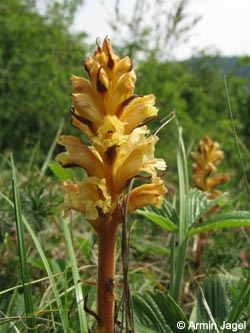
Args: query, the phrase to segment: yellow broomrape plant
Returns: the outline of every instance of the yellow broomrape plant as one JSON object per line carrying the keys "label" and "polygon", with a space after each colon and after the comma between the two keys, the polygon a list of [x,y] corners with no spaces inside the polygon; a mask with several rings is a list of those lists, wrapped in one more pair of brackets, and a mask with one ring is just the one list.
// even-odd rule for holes
{"label": "yellow broomrape plant", "polygon": [[[85,145],[79,138],[72,136],[61,136],[58,143],[65,147],[66,151],[57,155],[56,159],[64,167],[80,167],[87,171],[87,177],[76,184],[71,181],[64,182],[62,186],[65,196],[63,207],[66,211],[72,209],[79,211],[92,225],[98,236],[98,271],[97,310],[98,332],[114,333],[114,307],[115,297],[113,281],[115,273],[115,247],[117,227],[122,222],[121,215],[121,205],[126,199],[129,215],[137,209],[149,205],[161,205],[164,195],[167,191],[162,180],[157,174],[166,168],[164,160],[154,157],[155,145],[158,140],[157,135],[151,135],[145,124],[147,120],[157,117],[158,110],[155,106],[155,95],[139,96],[134,93],[136,77],[130,57],[120,59],[113,51],[109,39],[105,38],[102,47],[97,45],[93,57],[88,57],[83,64],[90,79],[72,76],[72,82],[75,92],[72,96],[73,104],[71,109],[72,125],[77,128],[88,138],[90,145]],[[126,193],[131,180],[136,177],[140,177],[146,180],[144,184],[132,189],[131,194]]]}
{"label": "yellow broomrape plant", "polygon": [[[220,147],[219,143],[211,140],[208,136],[205,136],[203,140],[200,140],[198,144],[198,148],[197,152],[191,152],[191,157],[194,162],[193,167],[193,181],[196,187],[202,191],[206,192],[209,199],[213,199],[217,197],[223,193],[215,187],[221,185],[230,180],[230,177],[226,174],[223,173],[215,175],[213,174],[217,171],[217,167],[221,162],[224,158],[224,154]],[[202,232],[203,233],[199,233],[197,240],[196,261],[197,275],[199,276],[201,267],[202,259],[202,255],[204,251],[206,242],[206,233]],[[218,208],[215,206],[210,208],[209,213],[214,211]],[[204,215],[199,222],[205,219]]]}
{"label": "yellow broomrape plant", "polygon": [[208,198],[211,199],[219,196],[222,192],[214,187],[221,185],[228,181],[229,181],[230,177],[226,174],[222,173],[217,175],[213,175],[216,171],[218,166],[224,158],[224,153],[220,148],[220,144],[211,140],[208,136],[205,136],[204,139],[199,141],[198,148],[198,152],[191,152],[191,157],[195,163],[193,165],[193,181],[196,187],[201,190],[208,193]]}

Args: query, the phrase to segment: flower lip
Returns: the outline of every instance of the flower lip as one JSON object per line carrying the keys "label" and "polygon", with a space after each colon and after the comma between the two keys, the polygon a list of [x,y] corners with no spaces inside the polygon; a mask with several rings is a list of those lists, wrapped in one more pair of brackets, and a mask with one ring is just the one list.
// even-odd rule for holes
{"label": "flower lip", "polygon": [[95,151],[93,147],[92,148],[83,144],[81,140],[73,136],[61,136],[58,141],[59,144],[65,146],[67,150],[57,155],[56,160],[60,162],[63,167],[77,166],[81,167],[87,171],[88,175],[92,176],[96,176],[103,177],[103,162]]}

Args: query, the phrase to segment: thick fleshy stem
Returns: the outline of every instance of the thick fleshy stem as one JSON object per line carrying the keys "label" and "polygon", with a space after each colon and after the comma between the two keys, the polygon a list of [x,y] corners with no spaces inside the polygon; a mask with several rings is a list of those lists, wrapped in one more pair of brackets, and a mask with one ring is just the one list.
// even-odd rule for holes
{"label": "thick fleshy stem", "polygon": [[97,303],[97,313],[99,319],[97,333],[114,333],[115,328],[114,325],[115,291],[114,290],[115,264],[116,233],[117,231],[118,221],[117,214],[113,214],[116,216],[114,220],[106,224],[104,222],[98,232],[98,245],[99,249],[98,260],[98,272]]}

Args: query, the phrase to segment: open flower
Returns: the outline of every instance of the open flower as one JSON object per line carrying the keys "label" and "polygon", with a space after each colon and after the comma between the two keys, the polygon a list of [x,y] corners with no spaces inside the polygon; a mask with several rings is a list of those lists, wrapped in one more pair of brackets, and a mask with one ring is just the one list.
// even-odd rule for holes
{"label": "open flower", "polygon": [[131,213],[137,209],[146,206],[151,205],[155,205],[159,207],[162,203],[164,194],[166,193],[166,190],[164,186],[164,182],[159,178],[157,177],[153,183],[144,184],[140,186],[139,186],[132,190],[129,196],[128,209],[129,213]]}
{"label": "open flower", "polygon": [[137,176],[142,172],[147,172],[154,180],[157,174],[157,170],[165,170],[166,166],[164,160],[155,158],[154,153],[155,145],[158,140],[157,136],[150,136],[146,138],[145,136],[148,132],[145,127],[141,127],[134,130],[129,137],[122,147],[118,148],[116,161],[113,167],[114,173],[114,179],[116,191],[121,192],[124,190],[130,179]]}
{"label": "open flower", "polygon": [[66,147],[67,151],[57,155],[56,160],[60,162],[62,166],[66,168],[71,167],[81,167],[86,170],[89,176],[94,176],[103,177],[103,163],[97,150],[93,147],[89,147],[82,143],[82,141],[76,137],[72,136],[61,136],[58,141],[62,145]]}
{"label": "open flower", "polygon": [[104,178],[101,179],[97,177],[88,177],[80,182],[78,185],[74,184],[70,181],[62,183],[62,189],[65,193],[64,209],[72,209],[76,210],[80,212],[91,222],[97,220],[101,212],[102,216],[112,210],[112,205],[111,198],[107,191],[106,182]]}

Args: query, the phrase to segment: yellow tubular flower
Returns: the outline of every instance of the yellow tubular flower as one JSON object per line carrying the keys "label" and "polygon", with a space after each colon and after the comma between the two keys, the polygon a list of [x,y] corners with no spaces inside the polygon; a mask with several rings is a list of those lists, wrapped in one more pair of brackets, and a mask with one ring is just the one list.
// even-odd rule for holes
{"label": "yellow tubular flower", "polygon": [[62,184],[62,190],[66,193],[65,197],[64,208],[67,210],[72,209],[76,210],[80,212],[91,222],[97,220],[101,212],[102,215],[112,210],[111,198],[107,192],[106,184],[105,179],[100,179],[97,177],[88,177],[81,182],[77,185],[73,184],[69,181]]}
{"label": "yellow tubular flower", "polygon": [[73,105],[71,109],[72,125],[80,130],[88,138],[90,145],[86,145],[79,139],[73,136],[61,136],[58,142],[66,148],[66,152],[61,153],[55,158],[64,167],[81,167],[86,171],[87,177],[75,185],[70,181],[62,183],[62,188],[65,193],[65,200],[63,206],[66,211],[73,209],[81,212],[92,225],[98,235],[99,252],[98,257],[98,298],[97,303],[98,333],[114,333],[114,311],[115,295],[113,291],[113,286],[106,288],[107,282],[113,280],[115,272],[115,243],[117,227],[122,221],[120,209],[120,205],[126,201],[126,191],[131,180],[137,176],[146,179],[147,183],[134,188],[129,195],[128,206],[128,212],[132,214],[136,209],[149,205],[160,205],[167,190],[158,175],[158,170],[163,171],[166,167],[164,160],[154,157],[155,145],[158,140],[157,136],[149,134],[146,123],[157,116],[158,110],[155,106],[155,95],[139,96],[134,93],[136,77],[131,59],[127,57],[120,59],[113,51],[109,39],[106,37],[101,48],[98,44],[93,56],[88,58],[83,63],[90,79],[72,76],[72,86],[75,91],[72,95]]}
{"label": "yellow tubular flower", "polygon": [[145,139],[145,135],[148,131],[144,128],[138,128],[133,131],[126,142],[123,144],[122,149],[117,148],[117,158],[116,162],[113,167],[116,191],[120,192],[124,190],[126,186],[128,181],[134,177],[138,176],[142,172],[146,172],[154,178],[155,178],[156,174],[156,170],[165,170],[166,166],[164,161],[161,159],[156,159],[154,156],[154,146],[158,139],[156,136],[150,136]]}
{"label": "yellow tubular flower", "polygon": [[137,96],[135,95],[131,98],[126,100],[120,108],[119,113],[120,114],[119,119],[125,123],[126,123],[125,128],[126,133],[129,133],[141,123],[142,123],[144,119],[154,117],[157,115],[158,110],[154,105],[155,101],[155,97],[154,95],[142,96]]}
{"label": "yellow tubular flower", "polygon": [[81,142],[81,140],[73,136],[61,136],[58,141],[59,143],[67,148],[66,152],[58,154],[56,158],[61,164],[64,167],[70,167],[77,166],[81,167],[86,170],[89,176],[94,176],[103,177],[104,173],[103,172],[103,163],[101,159],[98,155],[97,150],[94,154],[93,149],[92,149]]}
{"label": "yellow tubular flower", "polygon": [[163,181],[159,178],[157,178],[154,183],[146,184],[139,186],[133,190],[131,192],[129,196],[128,209],[129,213],[131,213],[137,209],[146,206],[151,205],[155,205],[159,207],[162,203],[164,194],[166,193],[166,189],[165,189]]}

